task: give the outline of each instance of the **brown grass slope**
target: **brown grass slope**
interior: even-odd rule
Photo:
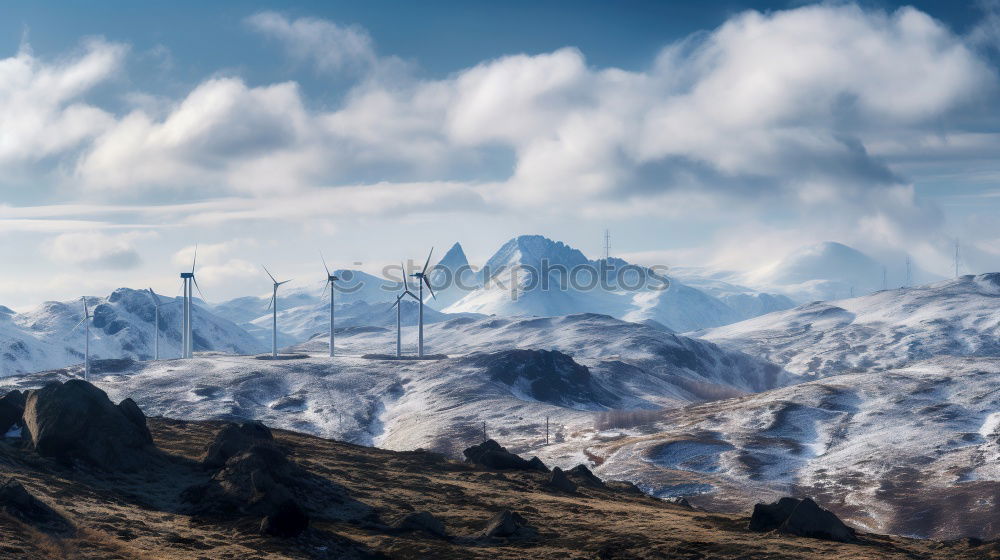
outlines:
[[[349,489],[352,497],[376,508],[387,525],[409,512],[428,511],[443,520],[450,535],[462,537],[481,531],[492,514],[507,509],[518,512],[540,531],[535,540],[487,542],[471,538],[441,539],[421,533],[397,533],[378,526],[316,520],[304,535],[287,540],[258,536],[254,519],[196,519],[187,514],[179,496],[182,489],[206,476],[195,463],[221,423],[150,419],[150,428],[164,456],[137,474],[106,474],[58,464],[0,440],[0,475],[15,476],[28,490],[70,520],[77,530],[71,535],[50,535],[0,514],[0,558],[203,559],[338,558],[529,558],[533,559],[598,558],[765,558],[778,559],[841,558],[932,558],[965,559],[1000,558],[1000,543],[938,542],[863,534],[858,545],[746,532],[747,517],[693,511],[619,488],[598,489],[581,486],[575,495],[546,490],[542,484],[549,475],[535,472],[497,472],[476,468],[426,452],[395,452],[346,444],[297,433],[274,431],[277,442],[290,448],[292,459],[312,472]]]

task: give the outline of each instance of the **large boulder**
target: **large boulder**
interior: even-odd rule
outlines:
[[[477,445],[472,446],[462,451],[468,462],[493,469],[528,470],[544,472],[549,471],[537,457],[530,461],[510,452],[495,441],[491,439]]]
[[[851,542],[856,539],[855,531],[846,525],[833,513],[820,507],[811,498],[799,499],[786,497],[770,504],[759,503],[755,505],[748,529],[755,531],[769,531],[776,530],[782,533],[805,537],[845,542]]]
[[[0,399],[0,439],[13,427],[18,426],[22,424],[22,418],[25,406],[26,400],[25,394],[17,390],[14,390],[9,392]]]
[[[64,383],[55,382],[30,393],[26,401],[23,418],[32,446],[41,455],[69,463],[78,460],[107,471],[134,471],[147,465],[154,448],[143,412],[128,398],[119,405],[112,403],[105,392],[83,380],[71,380]]]
[[[203,465],[210,468],[221,468],[229,459],[246,451],[259,442],[273,442],[273,436],[269,429],[260,422],[245,422],[239,424],[229,423],[220,430],[206,448],[201,460]]]
[[[582,464],[580,464],[565,472],[571,479],[575,479],[579,483],[585,486],[596,488],[605,488],[606,486],[604,482],[598,477],[586,466]]]
[[[546,487],[555,490],[570,493],[574,493],[577,489],[577,484],[570,480],[562,469],[558,467],[554,467],[550,479],[545,484]]]
[[[12,478],[0,478],[0,511],[36,528],[44,532],[64,534],[73,532],[72,524],[46,504],[32,495],[16,480]]]

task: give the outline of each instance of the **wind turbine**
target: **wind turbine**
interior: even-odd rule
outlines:
[[[422,291],[425,284],[433,298],[436,299],[426,274],[428,270],[429,261],[433,252],[433,247],[432,247],[422,270],[409,276],[417,278],[419,295],[418,299],[419,303],[418,316],[418,357],[424,357],[423,338],[423,312],[424,304]]]
[[[82,323],[85,327],[85,347],[84,380],[89,381],[90,364],[89,351],[90,334],[89,330],[90,324],[90,320],[93,316],[89,310],[85,297],[82,297],[83,304],[85,313],[83,318],[70,332],[74,332]]]
[[[396,307],[397,321],[397,330],[396,353],[396,358],[401,357],[401,300],[408,295],[419,300],[419,298],[409,290],[405,266],[401,264],[402,275],[404,286],[404,291],[398,295],[395,302],[392,307]]]
[[[193,353],[192,303],[193,295],[193,290],[196,288],[204,300],[205,298],[198,285],[194,275],[197,255],[197,244],[195,247],[191,271],[189,272],[182,272],[180,276],[182,280],[184,295],[183,303],[182,328],[181,358],[193,358]]]
[[[279,282],[274,277],[262,264],[262,267],[273,282],[273,293],[267,309],[273,309],[272,326],[272,358],[277,358],[277,326],[276,322],[277,318],[277,303],[276,299],[278,287],[291,281],[291,279]]]
[[[334,274],[332,274],[325,261],[325,259],[321,252],[321,257],[327,276],[327,281],[323,291],[325,292],[326,287],[330,287],[330,322],[329,345],[329,355],[332,359],[334,357],[335,339],[334,331],[335,313],[334,309],[335,301],[335,281],[340,279]]]
[[[159,296],[154,292],[152,288],[147,289],[153,300],[155,308],[154,315],[154,360],[159,360],[159,321],[160,307],[164,305],[169,305],[178,303],[175,299],[165,304],[161,302]]]

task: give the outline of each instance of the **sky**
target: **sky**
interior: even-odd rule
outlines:
[[[0,5],[0,252],[6,273],[0,280],[0,303],[19,310],[47,300],[106,294],[119,286],[148,287],[173,296],[198,244],[200,284],[210,302],[269,291],[261,265],[306,287],[323,280],[320,251],[333,266],[373,271],[404,258],[421,261],[433,245],[439,255],[458,240],[476,265],[514,235],[539,233],[599,256],[605,228],[612,231],[612,253],[647,264],[753,271],[813,242],[840,241],[893,263],[909,255],[923,271],[950,276],[955,240],[960,238],[962,273],[1000,271],[1000,0],[973,2],[488,2],[31,2],[14,0]]]

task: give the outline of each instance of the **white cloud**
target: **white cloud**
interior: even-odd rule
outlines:
[[[0,144],[0,163],[7,145],[35,146],[31,153],[54,153],[82,145],[83,155],[71,161],[75,180],[106,197],[141,197],[144,190],[219,198],[195,204],[136,211],[205,226],[233,220],[273,219],[291,221],[323,216],[370,216],[465,209],[600,216],[681,217],[696,212],[719,214],[737,204],[747,214],[765,215],[777,207],[830,232],[862,233],[877,244],[899,244],[915,235],[931,237],[941,222],[939,210],[921,201],[897,164],[917,152],[923,161],[987,156],[997,143],[995,133],[966,130],[958,116],[996,91],[996,72],[968,41],[912,7],[888,13],[847,4],[823,4],[763,14],[751,11],[733,16],[721,27],[666,47],[650,67],[639,71],[592,67],[574,47],[536,55],[514,55],[486,61],[442,79],[391,79],[398,67],[379,55],[366,31],[314,18],[290,19],[270,11],[253,15],[246,24],[283,44],[294,58],[358,81],[337,108],[315,108],[294,82],[250,86],[238,77],[212,77],[174,102],[133,95],[135,109],[120,117],[85,105],[63,146],[45,147],[39,127],[15,126],[11,140]],[[61,83],[37,120],[53,123],[70,112],[68,103],[114,73],[124,48],[92,41],[84,55],[59,64],[44,64],[24,52],[2,62],[13,77],[21,66],[31,71],[9,91],[36,91],[41,83]],[[17,111],[22,94],[0,94],[0,111]]]
[[[93,269],[128,269],[137,267],[142,260],[135,246],[137,241],[158,236],[155,232],[146,232],[136,231],[112,235],[100,232],[82,232],[64,233],[57,236],[47,245],[47,252],[50,259],[60,265],[68,264]]]
[[[80,51],[61,60],[48,62],[35,57],[28,45],[23,45],[15,56],[0,60],[0,170],[6,165],[35,161],[74,148],[114,124],[114,117],[104,110],[84,102],[81,98],[96,86],[115,74],[121,67],[127,47],[99,39],[89,39],[82,44]]]
[[[295,59],[312,62],[318,70],[326,72],[339,72],[343,71],[360,72],[368,70],[376,64],[378,60],[371,38],[365,29],[357,26],[344,26],[325,20],[313,18],[302,18],[291,20],[276,12],[260,12],[246,19],[246,23],[255,30],[267,36],[280,41]]]

